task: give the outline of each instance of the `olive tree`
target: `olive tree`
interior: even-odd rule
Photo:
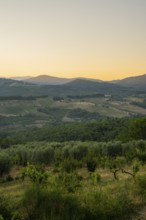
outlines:
[[[4,175],[9,173],[11,166],[11,161],[9,155],[3,152],[1,152],[0,155],[0,178],[4,176]]]

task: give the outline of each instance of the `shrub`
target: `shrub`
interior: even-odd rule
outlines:
[[[69,192],[75,192],[78,187],[80,187],[80,177],[75,173],[62,173],[58,176],[57,181],[58,185],[61,186]]]
[[[99,173],[95,172],[93,173],[92,174],[91,179],[92,177],[93,184],[97,184],[101,182],[101,175]]]
[[[62,163],[62,170],[69,173],[75,170],[76,170],[79,165],[79,162],[78,161],[74,159],[68,158],[69,159],[65,159]]]
[[[96,219],[103,220],[110,220],[108,219],[117,220],[117,219],[121,220],[126,219],[124,220],[131,219],[132,217],[134,207],[129,197],[129,195],[123,191],[120,192],[115,195],[110,195],[106,192],[89,190],[88,192],[81,196],[81,198],[80,198],[84,208],[87,210],[87,214],[85,219],[90,220],[98,220]]]
[[[94,172],[96,169],[97,163],[95,159],[94,158],[92,159],[87,159],[86,162],[87,168],[89,172]]]
[[[146,201],[146,174],[144,175],[138,176],[136,180],[136,192],[140,195],[142,199]]]
[[[3,152],[1,153],[0,154],[0,177],[3,177],[3,175],[9,173],[11,167],[11,163],[9,155]]]
[[[0,211],[1,219],[11,220],[12,214],[12,210],[11,201],[8,199],[10,198],[8,198],[2,194],[0,196]]]
[[[26,168],[23,168],[21,171],[21,176],[23,181],[26,178],[24,177],[28,177],[33,184],[38,185],[44,187],[46,187],[48,182],[48,174],[44,167],[40,165],[32,165],[28,164]]]
[[[67,219],[74,220],[78,220],[82,219],[83,212],[77,199],[73,196],[64,194],[62,195],[60,191],[49,191],[45,189],[35,188],[31,188],[26,191],[26,192],[23,199],[23,207],[27,214],[27,218],[25,219],[38,220],[69,220]]]

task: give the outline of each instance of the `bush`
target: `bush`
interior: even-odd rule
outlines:
[[[136,182],[136,192],[140,195],[142,199],[146,201],[146,173],[145,175],[139,176],[137,177]]]
[[[129,219],[130,220],[132,217],[134,207],[129,198],[129,195],[123,191],[115,195],[109,195],[108,193],[100,191],[95,191],[90,190],[81,197],[81,203],[82,201],[84,207],[87,211],[88,214],[87,214],[85,219],[90,220],[98,220],[96,219],[103,220],[110,220],[108,219],[117,220],[117,219],[121,220],[125,219],[125,220]]]
[[[71,195],[61,194],[61,192],[57,191],[49,191],[45,189],[35,188],[29,188],[31,189],[27,190],[24,196],[23,201],[23,206],[26,213],[27,214],[26,219],[37,220],[78,220],[82,219],[83,212],[78,201],[75,197]]]
[[[95,185],[101,182],[101,175],[99,173],[95,172],[94,173],[93,172],[91,176],[93,184],[95,184]]]
[[[11,220],[12,214],[12,208],[11,204],[12,204],[10,200],[8,199],[10,198],[8,198],[2,194],[0,196],[0,213],[1,219]]]
[[[86,161],[87,168],[89,172],[94,172],[95,171],[97,166],[97,162],[95,158],[87,158]]]
[[[62,163],[62,170],[69,173],[77,169],[78,166],[79,168],[79,164],[80,165],[78,161],[74,159],[68,158],[69,159],[65,159]]]
[[[69,192],[74,192],[76,191],[79,186],[80,188],[80,177],[75,173],[62,173],[58,176],[57,181],[59,187],[63,186],[62,187],[62,188],[67,190]]]
[[[44,166],[40,165],[32,165],[28,164],[27,167],[22,169],[21,172],[21,177],[23,181],[25,178],[25,177],[29,178],[30,181],[34,184],[42,187],[46,187],[48,183],[48,173],[45,169]]]
[[[11,167],[11,163],[9,155],[3,152],[1,153],[0,154],[0,177],[1,177],[5,176],[3,175],[9,173]]]

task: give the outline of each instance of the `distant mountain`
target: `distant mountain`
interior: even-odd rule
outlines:
[[[62,78],[49,76],[47,75],[41,75],[34,77],[24,80],[27,82],[36,83],[34,84],[43,85],[61,85],[69,82],[73,80],[72,79]]]
[[[45,85],[32,83],[30,83],[35,81],[30,82],[26,81],[20,81],[9,79],[2,79],[1,77],[0,82],[0,96],[42,96],[46,95],[52,97],[59,96],[63,97],[70,96],[79,96],[99,94],[108,94],[121,97],[128,95],[133,94],[135,91],[129,88],[124,87],[119,85],[105,82],[101,82],[87,79],[72,79],[72,81],[68,82],[66,80],[66,83],[61,85]],[[62,82],[63,84],[63,79]]]
[[[0,86],[19,86],[26,85],[30,85],[32,84],[22,81],[14,80],[14,79],[0,78]]]
[[[101,81],[89,79],[81,78],[77,78],[79,79],[74,79],[74,80],[70,82],[65,84],[64,87],[76,88],[80,89],[78,88],[83,89],[88,89],[90,88],[91,90],[96,88],[97,90],[98,91],[102,91],[103,89],[105,94],[106,90],[111,90],[111,89],[113,90],[118,88],[122,88],[121,86],[117,85],[116,85],[112,83]]]
[[[78,78],[73,78],[72,81],[79,80],[83,80],[97,82],[105,82],[102,80],[90,78],[80,77],[76,77]]]
[[[106,94],[104,95],[108,94],[116,96],[125,96],[126,94],[130,94],[134,92],[134,90],[132,89],[127,88],[120,85],[115,84],[107,82],[99,81],[95,81],[84,79],[75,79],[75,80],[68,83],[63,86],[65,90],[66,89],[67,89],[73,93],[77,93],[78,95],[87,94]]]
[[[26,80],[32,77],[28,76],[18,77],[20,76],[16,77],[18,76],[14,77],[10,77],[10,79],[17,80],[21,81]]]
[[[104,82],[95,81],[90,79],[78,78],[76,79],[75,79],[65,84],[64,86],[65,88],[69,87],[67,88],[84,89],[90,88],[92,89],[96,87],[100,88],[99,87],[101,86],[101,88],[104,83]],[[111,83],[106,83],[104,84],[109,85]]]
[[[33,84],[41,86],[42,85],[63,85],[68,84],[67,87],[70,86],[81,87],[83,86],[84,88],[91,85],[91,87],[96,84],[91,84],[94,83],[103,83],[101,87],[109,85],[111,89],[111,84],[114,89],[113,85],[119,85],[123,87],[129,87],[140,90],[145,90],[146,92],[146,74],[143,75],[133,77],[129,77],[121,80],[116,80],[105,82],[107,81],[102,81],[97,79],[85,78],[80,77],[78,78],[62,78],[45,75],[41,75],[34,77],[25,76],[23,77],[13,77],[10,79],[9,80],[21,81],[22,82]],[[100,84],[98,84],[98,87],[100,87]]]
[[[137,76],[125,78],[121,80],[117,80],[111,81],[112,83],[117,84],[123,86],[130,87],[134,87],[134,88],[146,90],[146,74],[138,76]]]
[[[24,81],[29,82],[40,85],[61,85],[71,82],[75,80],[81,79],[82,80],[86,80],[98,82],[101,82],[101,80],[92,79],[84,78],[62,78],[56,77],[45,75],[39,75],[39,76],[28,78]]]

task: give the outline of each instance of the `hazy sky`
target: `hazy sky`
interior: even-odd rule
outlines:
[[[107,80],[127,77],[146,73],[146,0],[0,0],[0,77],[28,75],[36,75],[45,74],[62,77],[80,77],[78,76],[91,77]]]

